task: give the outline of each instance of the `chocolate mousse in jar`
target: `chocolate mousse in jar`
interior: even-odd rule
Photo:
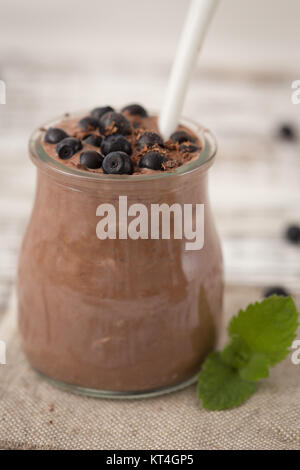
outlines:
[[[166,143],[159,134],[156,117],[138,105],[130,105],[117,112],[110,107],[96,108],[90,112],[63,116],[35,131],[30,140],[30,156],[37,169],[37,184],[34,206],[21,249],[18,280],[19,324],[23,349],[33,368],[57,385],[74,392],[101,397],[145,397],[180,389],[194,382],[207,354],[215,348],[221,326],[223,283],[221,250],[210,208],[207,185],[209,169],[213,163],[217,145],[210,132],[192,121],[184,119]]]

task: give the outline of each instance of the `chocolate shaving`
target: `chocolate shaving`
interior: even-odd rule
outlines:
[[[180,144],[169,139],[164,142],[164,147],[160,147],[157,143],[151,147],[138,148],[137,142],[140,136],[146,132],[152,132],[159,133],[157,118],[153,116],[137,119],[126,112],[126,117],[130,120],[131,134],[124,136],[129,142],[132,148],[132,153],[130,157],[134,166],[134,174],[143,174],[156,173],[160,170],[152,170],[145,168],[139,168],[140,159],[148,152],[158,152],[168,159],[167,161],[162,164],[162,171],[172,171],[198,157],[201,150],[201,143],[194,132],[182,125],[177,128],[184,130],[192,136],[195,140],[194,145],[199,146],[199,151],[189,152],[180,149]],[[71,118],[66,116],[64,120],[54,126],[61,128],[70,136],[76,137],[82,141],[82,150],[78,151],[69,160],[60,160],[56,152],[56,146],[43,141],[42,144],[46,152],[53,158],[66,165],[91,173],[103,173],[102,168],[96,169],[89,169],[80,163],[80,154],[86,150],[91,150],[91,147],[83,140],[86,136],[91,134],[100,135],[104,137],[118,132],[118,128],[115,122],[111,123],[106,129],[83,130],[78,127],[78,118]],[[42,127],[39,129],[44,132],[46,129]],[[95,148],[98,152],[102,150]]]

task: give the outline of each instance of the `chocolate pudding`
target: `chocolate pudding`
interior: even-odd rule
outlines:
[[[158,135],[156,118],[142,113],[135,115],[123,110],[130,127],[121,126],[116,130],[109,118],[97,128],[91,129],[88,120],[78,124],[87,115],[69,116],[52,123],[50,127],[59,130],[48,134],[45,142],[46,128],[41,128],[33,134],[30,143],[30,155],[38,170],[35,203],[20,254],[18,283],[19,321],[22,342],[25,353],[33,367],[58,384],[74,391],[97,396],[140,396],[160,393],[185,386],[194,379],[206,355],[214,349],[221,325],[222,299],[222,260],[219,242],[212,218],[207,191],[207,175],[215,154],[214,142],[210,134],[191,122],[184,121],[177,130],[187,134],[191,140],[162,142],[156,137],[140,139],[147,131]],[[104,203],[118,207],[119,196],[126,196],[128,207],[141,203],[150,211],[153,204],[166,204],[170,207],[174,204],[204,204],[204,246],[198,250],[186,250],[186,239],[164,239],[98,238],[96,232],[98,221],[97,208]],[[68,138],[79,139],[80,147],[66,147],[59,157],[60,142]],[[127,140],[111,141],[104,139],[118,132]],[[149,152],[156,152],[164,157],[146,157],[144,166],[140,162]],[[183,145],[198,147],[197,152],[181,150]],[[106,156],[120,152],[122,158],[112,156],[104,165]],[[88,151],[96,152],[99,156],[92,154],[82,157]],[[96,110],[90,116],[99,120]],[[121,229],[118,217],[116,229]],[[193,225],[197,221],[193,212]]]
[[[68,167],[95,173],[124,174],[149,174],[159,171],[171,171],[198,158],[201,151],[201,142],[197,135],[191,130],[180,124],[167,141],[163,141],[158,130],[157,117],[148,115],[147,111],[139,105],[131,105],[124,108],[123,112],[118,113],[110,107],[96,108],[88,115],[84,114],[75,118],[67,115],[53,127],[44,130],[43,148],[48,155]],[[106,156],[117,151],[126,153],[128,161],[127,169],[121,169],[116,171],[105,164],[111,158]],[[106,110],[110,110],[99,116],[99,110]],[[132,107],[135,113],[129,113]],[[75,146],[72,151],[72,142]]]

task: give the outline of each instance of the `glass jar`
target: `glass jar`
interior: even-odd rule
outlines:
[[[34,207],[21,249],[18,278],[19,323],[23,348],[28,359],[34,368],[56,384],[77,393],[102,397],[141,397],[177,390],[193,382],[206,355],[214,349],[221,325],[223,283],[221,250],[210,209],[207,191],[208,168],[212,165],[216,151],[215,141],[211,134],[189,120],[182,120],[183,124],[197,133],[203,144],[199,158],[171,172],[146,175],[102,175],[69,168],[50,158],[41,147],[41,131],[35,131],[30,140],[30,156],[37,168],[37,185]],[[186,239],[119,239],[98,239],[96,230],[99,219],[97,209],[100,204],[112,204],[118,209],[119,196],[127,196],[127,205],[142,204],[150,210],[151,204],[204,204],[204,246],[198,250],[186,250]],[[116,230],[120,229],[117,218]]]

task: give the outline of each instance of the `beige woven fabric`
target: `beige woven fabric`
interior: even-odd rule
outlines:
[[[43,380],[31,369],[21,351],[15,327],[6,328],[7,352],[7,365],[0,365],[0,448],[49,449],[104,449],[109,450],[132,449],[176,449],[180,450],[191,449],[300,449],[300,366],[293,365],[289,358],[273,370],[270,377],[262,383],[258,392],[245,404],[237,409],[221,412],[210,412],[203,410],[196,396],[195,385],[179,392],[152,399],[122,401],[86,398],[66,393],[55,388]]]

